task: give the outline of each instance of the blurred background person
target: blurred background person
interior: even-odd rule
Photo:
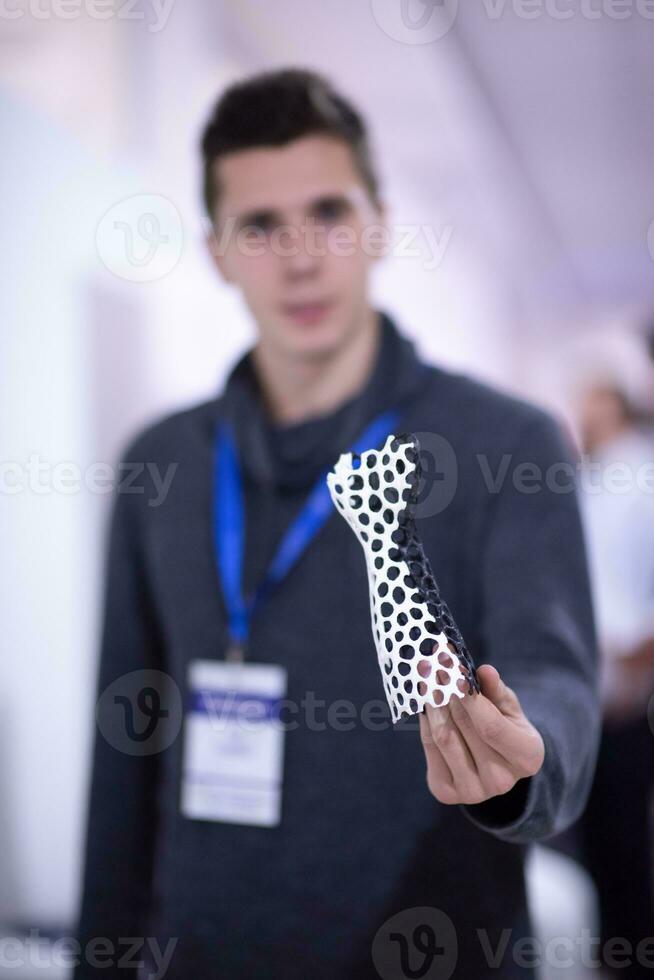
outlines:
[[[654,922],[654,839],[653,835],[654,739],[651,725],[654,688],[654,442],[618,379],[606,377],[584,387],[579,398],[580,427],[584,456],[581,502],[585,525],[601,657],[604,724],[595,780],[587,808],[575,830],[583,857],[597,885],[603,940],[618,936],[630,942],[634,951],[651,935]],[[651,976],[651,968],[636,962],[617,971],[621,977]]]
[[[643,719],[654,688],[654,442],[642,424],[642,417],[631,405],[627,394],[615,383],[604,381],[588,387],[581,397],[580,418],[585,468],[582,497],[593,582],[597,622],[602,651],[602,684],[605,717],[608,723],[619,725]]]

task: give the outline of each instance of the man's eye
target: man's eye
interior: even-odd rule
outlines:
[[[316,208],[316,217],[320,220],[327,222],[334,221],[344,217],[348,210],[348,203],[339,199],[329,199],[320,203]]]
[[[274,229],[274,222],[270,215],[261,214],[263,215],[256,215],[249,219],[248,220],[245,226],[246,230],[251,231],[268,234]]]

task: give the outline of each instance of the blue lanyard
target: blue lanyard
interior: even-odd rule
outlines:
[[[272,588],[283,580],[325,523],[332,512],[332,504],[325,478],[330,469],[325,470],[314,486],[300,512],[287,530],[275,554],[263,581],[249,600],[243,595],[242,580],[245,540],[245,521],[242,477],[234,435],[229,423],[219,424],[215,448],[213,517],[215,546],[219,573],[227,609],[230,636],[233,645],[241,649],[246,643],[253,611]],[[398,411],[389,410],[372,421],[350,450],[359,454],[378,445],[394,430],[399,418]]]

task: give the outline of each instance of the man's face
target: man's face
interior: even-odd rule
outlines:
[[[234,152],[213,164],[221,193],[209,242],[217,266],[225,280],[238,286],[257,324],[261,341],[281,355],[315,358],[331,354],[347,342],[357,330],[365,329],[368,306],[368,280],[371,264],[383,250],[382,211],[373,204],[356,169],[348,146],[344,142],[323,135],[307,136],[281,147],[268,147]]]

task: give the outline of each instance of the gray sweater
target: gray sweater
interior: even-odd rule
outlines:
[[[329,416],[280,429],[265,417],[249,355],[236,364],[221,397],[165,419],[142,434],[130,445],[124,461],[177,466],[167,496],[158,506],[147,466],[133,484],[143,491],[117,494],[111,527],[98,692],[131,671],[149,667],[167,672],[185,697],[188,661],[223,658],[227,642],[226,613],[216,566],[211,525],[213,451],[217,419],[229,418],[235,426],[244,473],[246,509],[245,590],[254,588],[312,483],[352,443],[368,421],[389,405],[401,407],[401,430],[417,433],[432,458],[417,515],[418,528],[438,583],[477,664],[492,662],[515,692],[546,744],[543,769],[503,796],[475,806],[443,806],[428,792],[417,718],[391,725],[373,644],[364,555],[348,527],[335,512],[288,576],[253,618],[249,656],[252,661],[284,664],[289,674],[288,697],[298,704],[309,695],[325,705],[286,733],[281,825],[267,828],[186,819],[179,808],[183,732],[162,752],[135,757],[96,733],[79,942],[102,936],[118,944],[123,937],[156,937],[163,949],[169,938],[178,939],[166,977],[200,980],[270,978],[311,980],[412,975],[380,956],[399,956],[403,940],[372,943],[385,922],[401,911],[427,906],[451,924],[440,929],[441,972],[413,975],[451,976],[474,980],[532,975],[513,945],[530,932],[523,876],[525,846],[567,828],[583,809],[593,772],[599,728],[593,619],[570,452],[556,424],[540,410],[461,375],[424,365],[388,316],[381,313],[382,343],[376,367],[363,392]],[[328,707],[343,698],[354,704],[353,724],[324,724]],[[88,961],[78,968],[76,977],[136,977],[131,968],[94,968]],[[410,912],[405,927],[410,950],[415,922]],[[375,725],[367,723],[366,705],[376,702]]]

